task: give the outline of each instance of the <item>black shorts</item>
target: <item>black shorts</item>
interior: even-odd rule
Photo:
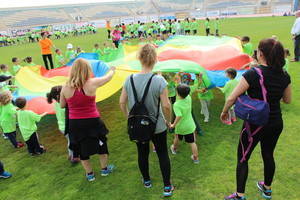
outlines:
[[[197,34],[197,30],[193,30],[193,34]]]
[[[195,142],[195,138],[194,133],[190,133],[192,134],[182,135],[177,134],[177,135],[180,141],[181,140],[182,141],[184,137],[186,143],[194,143]]]
[[[185,33],[190,33],[190,30],[185,30]]]
[[[75,152],[77,152],[82,160],[88,160],[90,155],[99,154],[108,154],[108,151],[106,134],[108,134],[108,130],[103,122],[100,118],[92,118],[88,119],[69,119],[69,132],[70,144],[69,148]]]

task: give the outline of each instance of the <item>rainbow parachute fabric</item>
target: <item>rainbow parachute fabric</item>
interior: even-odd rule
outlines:
[[[202,73],[205,85],[211,88],[216,86],[221,87],[226,83],[227,79],[224,75],[224,70],[230,66],[238,70],[244,65],[250,62],[251,58],[247,55],[242,53],[242,48],[241,43],[238,39],[230,37],[180,36],[174,36],[166,41],[161,45],[157,47],[158,61],[154,69],[155,72],[184,72],[196,74]],[[136,55],[139,49],[143,44],[133,45],[123,44],[119,49],[115,50],[109,55],[105,55],[99,60],[97,54],[89,53],[82,53],[65,66],[48,71],[41,66],[27,67],[23,67],[16,76],[16,85],[20,88],[14,93],[14,97],[23,96],[28,100],[27,109],[31,110],[37,113],[47,112],[51,114],[54,113],[53,106],[47,103],[46,98],[46,93],[50,91],[51,87],[58,85],[62,85],[67,81],[69,72],[72,64],[77,58],[85,58],[90,62],[94,76],[100,77],[106,74],[110,66],[117,66],[116,74],[110,82],[97,90],[97,94],[96,101],[99,102],[111,96],[119,90],[120,90],[126,78],[131,74],[140,71],[141,67]],[[243,72],[239,70],[239,75]]]

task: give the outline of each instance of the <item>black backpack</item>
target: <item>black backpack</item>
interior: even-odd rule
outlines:
[[[131,110],[130,109],[128,120],[128,132],[130,140],[134,142],[139,143],[149,142],[152,138],[155,132],[157,122],[159,115],[160,100],[159,98],[157,113],[156,119],[155,121],[150,117],[149,112],[144,103],[149,90],[149,89],[152,79],[155,75],[153,74],[149,80],[147,84],[143,95],[141,101],[138,101],[138,98],[136,90],[133,79],[133,75],[131,75],[130,79],[132,88],[134,95],[135,103]]]

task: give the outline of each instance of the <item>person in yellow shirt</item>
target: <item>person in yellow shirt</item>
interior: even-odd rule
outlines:
[[[41,35],[42,39],[39,42],[40,48],[41,46],[41,51],[44,63],[47,70],[49,70],[49,69],[48,60],[50,64],[50,69],[54,69],[52,54],[51,48],[54,47],[52,41],[48,38],[48,34],[46,32],[42,32]]]

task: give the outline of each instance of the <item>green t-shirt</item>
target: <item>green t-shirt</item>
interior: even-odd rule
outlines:
[[[198,23],[195,21],[191,23],[191,30],[197,30],[198,28]]]
[[[55,56],[55,68],[61,67],[63,64],[61,63],[64,63],[64,57],[61,53],[61,55],[57,54]]]
[[[215,25],[215,29],[218,30],[219,30],[220,21],[218,20],[216,20],[214,24]]]
[[[21,69],[21,65],[13,65],[12,69],[15,75],[16,73],[17,75],[17,72]]]
[[[224,94],[225,95],[225,99],[226,101],[231,94],[235,88],[238,84],[239,83],[238,80],[234,79],[233,80],[229,80],[221,90]]]
[[[11,102],[6,105],[0,107],[2,107],[1,111],[2,110],[0,117],[0,124],[3,130],[3,133],[10,133],[16,131],[16,113],[17,113],[16,109]]]
[[[97,53],[99,57],[100,58],[102,54],[103,54],[101,49],[99,47],[98,49],[94,48],[92,51],[93,53]]]
[[[40,121],[41,120],[41,116],[31,111],[25,110],[19,110],[17,113],[17,118],[19,126],[21,133],[22,136],[25,141],[29,140],[32,134],[37,131],[37,127],[36,123]]]
[[[253,45],[249,42],[243,45],[243,52],[248,55],[251,56],[252,56],[254,52],[253,49]]]
[[[57,121],[58,123],[58,127],[60,131],[64,132],[65,130],[65,109],[61,108],[60,104],[57,102],[55,102],[54,106],[55,108]]]
[[[168,97],[172,97],[176,96],[176,85],[174,81],[169,81],[168,84]]]
[[[0,75],[11,76],[13,75],[8,71],[4,72],[2,71],[1,70]]]
[[[210,22],[206,20],[205,23],[205,27],[206,29],[210,29]]]
[[[186,21],[185,21],[183,25],[184,25],[183,28],[184,26],[184,30],[190,30],[190,23]]]
[[[206,100],[209,101],[213,99],[214,97],[213,93],[210,89],[205,92],[204,93],[200,92],[198,94],[198,98],[202,100]],[[197,78],[194,82],[194,87],[195,89],[199,89],[201,90],[208,87],[202,82],[201,84],[199,84],[199,80]]]
[[[288,58],[285,58],[285,64],[283,68],[286,72],[289,72],[289,62]]]
[[[176,117],[181,117],[175,128],[175,134],[184,135],[190,134],[194,132],[196,128],[195,123],[192,116],[192,99],[190,95],[189,95],[184,99],[177,99],[174,105],[174,112]]]
[[[76,55],[74,50],[67,50],[65,53],[65,57],[67,60],[71,60],[71,59],[75,58]]]

